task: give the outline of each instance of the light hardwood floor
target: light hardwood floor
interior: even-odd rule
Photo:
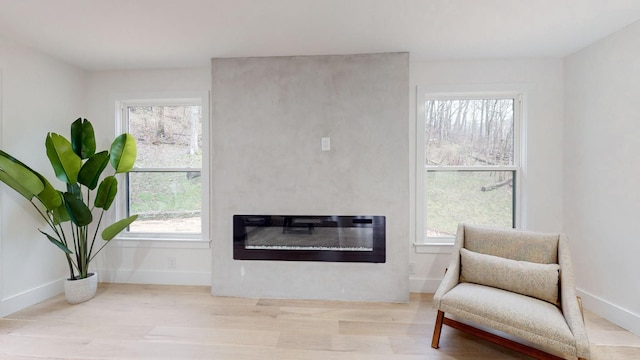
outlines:
[[[526,359],[526,357],[484,342],[444,326],[439,350],[431,349],[430,343],[435,317],[429,294],[412,294],[409,304],[231,298],[210,296],[208,287],[100,284],[97,296],[88,302],[70,306],[61,295],[4,318],[0,319],[0,359],[241,359],[294,359],[317,360],[364,359],[381,360]],[[640,338],[587,311],[586,321],[591,343],[592,359],[612,360],[621,359],[640,359]]]

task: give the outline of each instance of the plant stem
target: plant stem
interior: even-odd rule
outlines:
[[[88,254],[89,258],[89,262],[91,262],[95,256],[95,255],[92,256],[94,244],[97,237],[97,234],[100,227],[101,222],[103,218],[104,213],[104,209],[103,209],[100,214],[99,220],[95,229],[91,243],[91,246]],[[101,247],[96,253],[96,255],[103,248]]]
[[[49,227],[57,236],[60,241],[68,248],[68,244],[66,238],[64,230],[60,223],[57,228],[55,222],[50,216],[50,212],[47,212],[47,216],[32,200],[30,202],[35,209],[38,213],[46,222]],[[68,264],[70,276],[70,280],[75,278],[74,269],[74,265],[78,266],[74,263],[72,258],[69,254],[65,253]]]
[[[93,260],[97,254],[110,242],[106,241],[96,252],[93,256],[90,257],[89,262]],[[103,209],[100,216],[98,224],[98,228],[97,226],[96,231],[94,234],[94,236],[93,240],[95,241],[97,234],[98,229],[103,217],[104,211],[104,209]],[[92,243],[92,249],[93,247],[93,241]]]
[[[70,270],[70,279],[74,279],[75,277],[75,273],[74,268],[79,271],[78,264],[73,261],[73,259],[70,254],[66,253],[65,253],[68,263]],[[59,232],[54,226],[54,231],[58,236],[62,243],[68,248],[68,243],[64,229],[61,223],[59,225],[58,223]]]

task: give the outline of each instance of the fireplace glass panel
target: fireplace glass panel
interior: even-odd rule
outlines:
[[[324,216],[314,215],[310,216],[266,215],[234,215],[234,259],[247,260],[288,260],[321,261],[384,262],[385,258],[385,216]]]

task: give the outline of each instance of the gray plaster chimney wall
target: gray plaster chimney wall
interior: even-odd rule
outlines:
[[[212,210],[210,223],[212,240],[212,294],[226,296],[407,302],[409,293],[408,253],[409,245],[409,53],[385,53],[379,54],[212,59],[211,129],[212,133]],[[232,242],[232,218],[234,214],[311,215],[386,215],[386,263],[351,263],[283,261],[233,261]],[[322,137],[330,137],[331,151],[321,151]]]

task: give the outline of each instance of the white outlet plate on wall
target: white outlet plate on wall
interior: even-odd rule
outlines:
[[[321,140],[321,150],[324,151],[330,151],[331,147],[331,142],[330,137],[322,137]]]

